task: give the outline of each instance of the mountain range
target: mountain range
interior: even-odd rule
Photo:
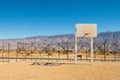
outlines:
[[[60,35],[48,36],[42,36],[30,37],[18,39],[0,39],[0,49],[2,49],[3,41],[4,43],[4,47],[7,48],[8,44],[9,42],[11,46],[11,49],[16,49],[17,43],[17,42],[26,43],[32,43],[47,44],[56,44],[60,43],[69,42],[74,43],[74,34],[62,34],[64,35]],[[100,43],[107,41],[108,44],[112,44],[114,42],[118,44],[120,44],[120,31],[115,31],[117,32],[104,32],[98,33],[98,37],[94,39],[94,42],[98,43],[102,42]],[[88,41],[88,39],[83,39],[79,38],[79,41],[84,42],[84,41]]]

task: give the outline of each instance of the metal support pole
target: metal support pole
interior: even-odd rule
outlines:
[[[8,64],[10,61],[10,43],[8,43]]]
[[[75,59],[75,64],[77,64],[78,63],[77,58],[77,45],[78,47],[77,42],[77,37],[75,33],[75,56],[74,61]]]
[[[58,43],[58,56],[60,60],[60,43]]]
[[[19,53],[18,48],[19,43],[17,41],[17,46],[16,57],[16,63],[18,60],[18,51]]]
[[[2,56],[2,62],[4,62],[4,42],[3,40],[3,45]]]
[[[67,60],[69,60],[69,46],[67,41]]]
[[[26,62],[27,58],[26,60],[27,52],[26,54],[27,48],[26,50],[27,43],[24,43],[24,48],[25,60]]]
[[[91,46],[91,64],[93,64],[93,59],[94,55],[93,44],[93,37],[91,37],[91,42],[90,40],[91,44],[90,42]]]
[[[32,58],[33,48],[33,43],[31,43],[31,53],[30,51],[31,55],[31,60],[32,62]]]
[[[49,63],[49,58],[50,48],[50,44],[47,45],[47,51],[48,57],[48,61]]]
[[[106,42],[104,42],[103,45],[104,49],[103,54],[104,52],[104,61],[106,61]]]
[[[86,43],[86,62],[88,59],[88,43]]]

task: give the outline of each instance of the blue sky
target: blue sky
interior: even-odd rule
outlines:
[[[99,32],[114,31],[120,31],[120,4],[119,0],[0,0],[0,39],[13,38],[22,38],[32,36],[38,36],[40,35],[47,36],[59,34],[65,34],[74,33],[76,23],[94,23],[98,24],[98,34]]]

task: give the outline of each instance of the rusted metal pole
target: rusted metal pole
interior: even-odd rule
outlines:
[[[104,49],[103,50],[104,57],[104,61],[106,61],[106,42],[104,42],[103,45]]]
[[[86,62],[88,59],[88,43],[86,43]]]
[[[50,52],[49,48],[50,44],[47,45],[47,49],[48,59],[48,63],[49,61],[49,50]]]
[[[58,56],[60,60],[60,43],[58,43]]]
[[[19,50],[18,52],[19,47],[19,43],[17,41],[17,46],[16,57],[16,63],[18,60],[18,54]]]
[[[31,43],[31,60],[32,62],[32,57],[33,49],[32,51],[33,47],[33,43]]]
[[[67,60],[69,60],[69,46],[67,41]]]
[[[2,56],[2,62],[4,62],[4,42],[3,40],[3,45]]]
[[[117,53],[116,51],[117,47],[116,49],[117,45],[116,43],[113,43],[113,51],[114,57],[114,61],[116,61],[116,57]]]
[[[8,43],[8,64],[10,61],[10,43]]]

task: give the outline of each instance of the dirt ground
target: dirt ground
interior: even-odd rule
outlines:
[[[120,62],[94,62],[94,64],[92,65],[90,65],[90,62],[78,62],[80,63],[76,65],[72,63],[61,64],[57,65],[48,66],[32,65],[30,65],[34,62],[26,61],[27,62],[23,61],[19,61],[21,62],[2,63],[0,65],[0,80],[120,80]]]

